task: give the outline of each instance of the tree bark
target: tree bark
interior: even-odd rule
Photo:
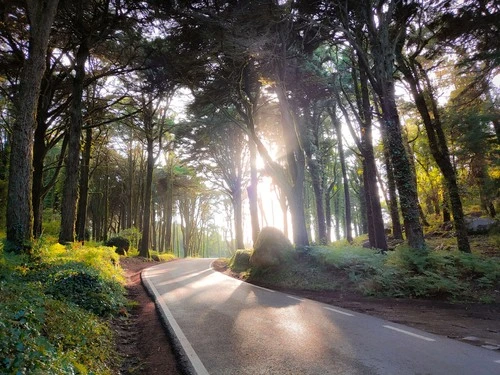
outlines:
[[[343,181],[344,198],[345,210],[345,237],[349,243],[353,243],[352,232],[351,204],[350,199],[349,184],[348,182],[344,151],[342,138],[342,134],[340,122],[335,112],[335,109],[331,109],[329,112],[334,126],[337,137],[337,143]]]
[[[46,62],[45,58],[52,24],[57,10],[58,0],[49,0],[42,2],[35,0],[27,0],[26,4],[30,23],[30,38],[28,56],[23,65],[21,74],[19,91],[14,103],[14,108],[16,119],[12,131],[6,218],[7,240],[11,244],[14,251],[19,252],[31,247],[30,243],[33,236],[32,180],[33,134],[36,127],[36,116],[38,100],[42,78],[46,68]]]
[[[257,153],[256,146],[252,139],[249,139],[250,165],[250,184],[247,188],[247,190],[249,201],[249,207],[251,223],[252,233],[252,240],[254,244],[257,240],[258,236],[260,232],[260,227],[258,213],[258,183],[257,168],[256,163]],[[254,132],[253,121],[250,126]]]
[[[92,142],[92,129],[88,128],[86,131],[85,143],[82,161],[83,162],[80,175],[80,181],[79,185],[80,189],[80,196],[78,202],[78,208],[76,224],[77,234],[78,241],[85,241],[86,237],[87,208],[88,200],[90,165]]]
[[[471,251],[464,219],[463,209],[455,172],[450,159],[449,151],[443,130],[436,100],[433,93],[430,85],[430,81],[425,71],[415,61],[405,60],[402,54],[398,54],[398,60],[400,68],[409,84],[411,92],[419,112],[423,120],[429,142],[431,153],[442,174],[446,184],[451,209],[453,217],[458,249],[463,252],[470,253]],[[422,76],[424,82],[421,82],[420,76]]]
[[[236,249],[244,249],[243,226],[242,198],[241,183],[239,180],[233,191],[232,198],[233,210],[234,214],[235,236],[235,241]]]
[[[78,195],[78,187],[80,164],[80,155],[81,137],[83,121],[82,116],[82,107],[83,91],[85,75],[85,63],[89,55],[89,48],[86,41],[83,41],[77,52],[75,67],[75,76],[73,80],[73,90],[71,107],[70,111],[71,115],[69,133],[68,153],[67,154],[65,174],[66,175],[63,188],[63,194],[61,206],[61,225],[59,237],[59,243],[63,244],[75,241],[75,229]]]
[[[152,193],[152,185],[154,165],[154,140],[150,137],[147,141],[147,158],[146,179],[144,197],[144,207],[143,211],[142,232],[142,236],[139,248],[139,255],[148,258],[149,256],[150,234],[151,213]]]

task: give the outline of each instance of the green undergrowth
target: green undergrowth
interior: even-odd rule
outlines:
[[[427,298],[457,301],[487,302],[499,302],[498,291],[500,287],[500,258],[496,256],[485,256],[481,254],[468,254],[455,251],[432,250],[418,251],[402,246],[385,254],[369,249],[347,243],[334,246],[313,246],[301,251],[294,250],[281,266],[267,269],[253,269],[249,267],[245,268],[233,260],[227,263],[234,272],[242,272],[248,281],[273,287],[303,290],[350,290],[370,296],[404,298]]]
[[[156,261],[160,261],[165,262],[171,261],[177,258],[174,253],[168,252],[161,252],[153,250],[149,250],[149,259]],[[130,257],[138,257],[139,253],[138,249],[134,248],[132,248],[127,252],[127,256]]]
[[[4,252],[3,246],[0,242],[0,338],[0,374],[112,374],[118,362],[113,336],[108,322],[109,318],[119,313],[126,304],[123,285],[124,281],[119,262],[119,258],[112,248],[97,246],[68,245],[50,244],[40,240],[35,245],[31,255],[20,255]]]

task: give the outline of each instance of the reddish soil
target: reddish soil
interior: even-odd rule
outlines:
[[[181,372],[177,365],[177,361],[172,347],[156,310],[155,305],[142,284],[140,275],[142,270],[159,263],[136,257],[122,257],[120,263],[125,272],[127,283],[126,287],[128,298],[134,303],[125,316],[115,320],[113,325],[116,333],[118,350],[123,358],[123,362],[119,373],[129,375],[154,375],[158,374],[173,375],[180,375]]]
[[[487,347],[493,350],[500,350],[500,304],[463,304],[440,301],[401,299],[385,299],[365,297],[354,292],[321,292],[290,290],[284,290],[288,293],[353,310],[414,327],[433,333],[464,341],[474,345]],[[121,258],[121,265],[127,277],[127,290],[129,299],[135,302],[136,306],[132,307],[125,316],[115,320],[114,327],[117,334],[117,346],[124,359],[120,374],[135,375],[172,374],[181,375],[174,352],[157,313],[154,304],[141,283],[140,274],[142,270],[158,263],[144,260],[140,258]],[[231,276],[239,277],[225,268],[225,263],[214,262],[214,268]]]

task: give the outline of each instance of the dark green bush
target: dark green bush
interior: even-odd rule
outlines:
[[[130,246],[130,242],[127,238],[119,236],[118,236],[110,238],[105,245],[111,247],[116,247],[116,252],[121,255],[126,255],[128,250]]]
[[[123,290],[122,286],[118,283],[113,281],[103,279],[95,269],[78,262],[69,262],[58,266],[49,273],[47,280],[47,293],[53,296],[55,299],[69,301],[88,311],[92,312],[99,316],[107,316],[117,312],[124,303]]]

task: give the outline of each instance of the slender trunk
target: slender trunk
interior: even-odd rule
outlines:
[[[352,235],[352,228],[351,207],[349,187],[344,151],[342,139],[342,135],[340,122],[335,112],[335,109],[330,111],[330,116],[336,132],[337,138],[337,143],[342,174],[343,179],[345,211],[345,237],[350,244],[353,240]]]
[[[78,241],[84,241],[86,238],[85,233],[87,218],[87,210],[88,198],[89,182],[90,164],[92,144],[92,128],[86,129],[85,143],[82,161],[82,165],[80,177],[80,197],[78,203],[78,209],[76,225],[77,231],[77,237]]]
[[[33,236],[33,213],[31,189],[32,183],[33,134],[36,127],[35,119],[40,91],[41,81],[46,68],[46,55],[51,27],[57,10],[58,0],[49,0],[42,2],[34,0],[26,1],[30,24],[30,38],[28,56],[23,65],[18,94],[14,102],[14,107],[16,118],[12,131],[8,189],[7,197],[6,224],[7,239],[15,251],[20,252],[29,247]]]
[[[143,219],[142,224],[142,236],[139,248],[139,252],[140,256],[148,258],[149,257],[150,235],[151,210],[152,194],[152,186],[154,163],[154,148],[153,150],[154,140],[150,137],[147,141],[147,158],[146,179],[144,197]]]
[[[168,180],[167,188],[166,195],[167,193],[165,208],[165,214],[164,212],[165,220],[165,240],[166,246],[168,250],[173,250],[172,227],[173,202],[173,192],[172,173],[170,173]]]
[[[410,61],[405,61],[402,55],[398,54],[398,61],[401,69],[409,85],[418,110],[423,120],[429,142],[431,153],[442,174],[446,184],[451,209],[453,216],[458,249],[463,252],[471,252],[470,245],[468,239],[461,200],[455,172],[450,159],[449,151],[443,130],[436,100],[433,93],[429,78],[424,70],[415,61],[413,66],[410,65]],[[423,76],[426,89],[422,88],[419,74]]]
[[[392,226],[392,231],[394,239],[403,239],[403,235],[398,206],[398,198],[396,189],[396,185],[394,175],[392,164],[389,153],[388,146],[388,141],[386,138],[385,132],[383,132],[384,140],[384,158],[386,170],[387,177],[387,181],[388,199],[387,203],[389,210],[391,218]]]
[[[78,197],[78,187],[80,159],[80,152],[82,125],[82,103],[85,72],[85,63],[89,55],[89,48],[84,40],[80,46],[77,52],[75,68],[75,76],[73,80],[73,95],[70,113],[71,113],[68,150],[66,162],[66,176],[63,189],[63,197],[61,205],[61,227],[59,237],[59,243],[64,244],[68,242],[73,242],[75,238],[75,231],[76,213]]]

